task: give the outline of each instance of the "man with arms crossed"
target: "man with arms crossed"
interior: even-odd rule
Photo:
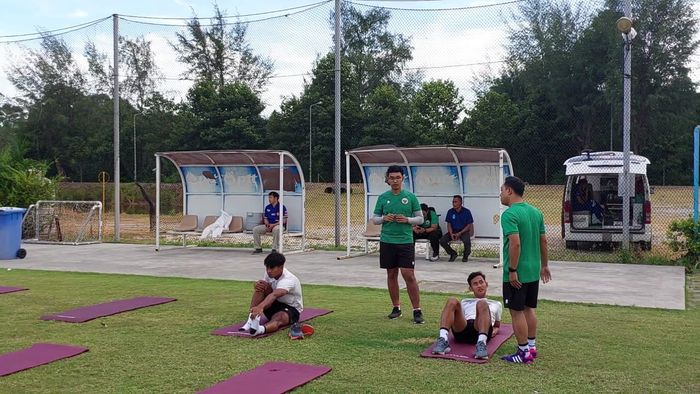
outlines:
[[[450,352],[448,334],[451,329],[455,340],[460,343],[476,344],[475,358],[488,359],[487,341],[497,334],[500,327],[502,312],[502,306],[500,302],[486,298],[488,284],[483,273],[477,271],[470,274],[467,279],[469,288],[474,294],[474,298],[465,298],[461,302],[454,298],[449,298],[442,312],[440,325],[439,336],[432,351],[433,354],[444,354]]]
[[[502,357],[506,362],[530,364],[537,357],[536,342],[537,319],[534,311],[537,306],[539,279],[546,283],[552,279],[548,264],[546,234],[542,211],[523,201],[525,185],[518,177],[508,176],[501,187],[500,196],[501,203],[508,207],[501,216],[501,224],[504,240],[503,253],[504,259],[503,282],[503,297],[505,306],[510,311],[513,328],[518,345],[516,353]]]
[[[372,220],[377,225],[382,225],[380,240],[380,267],[387,270],[387,284],[393,308],[388,317],[394,320],[402,315],[400,306],[398,276],[400,270],[406,286],[413,308],[413,319],[415,324],[423,324],[424,320],[420,305],[419,287],[414,273],[415,259],[415,253],[413,235],[413,226],[422,224],[424,220],[418,199],[413,193],[401,189],[404,178],[402,168],[396,165],[391,165],[386,171],[386,181],[392,188],[378,197]]]

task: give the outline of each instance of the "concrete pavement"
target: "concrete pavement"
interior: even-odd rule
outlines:
[[[103,244],[76,246],[24,244],[28,254],[24,260],[0,260],[0,267],[45,270],[149,275],[153,276],[252,281],[260,278],[263,272],[262,255],[252,255],[250,250],[224,248],[164,247],[157,253],[152,245],[116,244]],[[540,287],[540,298],[559,301],[673,309],[685,309],[685,275],[683,267],[570,262],[550,262],[553,281]],[[287,267],[306,284],[315,284],[386,289],[386,275],[378,266],[378,255],[372,255],[337,261],[342,252],[315,251],[287,255]],[[471,271],[480,270],[486,274],[491,294],[500,296],[502,287],[501,270],[492,268],[494,261],[487,259],[475,259],[467,263],[442,261],[430,262],[420,258],[416,263],[416,273],[422,291],[462,293],[466,290],[466,277]]]

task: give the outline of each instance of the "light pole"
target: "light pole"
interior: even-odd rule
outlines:
[[[317,101],[319,102],[314,103],[309,106],[309,182],[312,182],[312,110],[314,106],[320,105],[324,102],[321,101]]]
[[[630,176],[629,172],[630,156],[630,123],[631,101],[631,43],[637,34],[635,30],[632,26],[630,1],[625,1],[625,16],[618,19],[615,26],[622,35],[624,43],[623,56],[624,54],[624,69],[623,73],[624,91],[623,118],[623,193],[622,198],[623,202],[622,223],[622,246],[623,250],[629,250],[630,210]]]
[[[136,137],[136,124],[135,120],[137,115],[143,115],[143,113],[135,113],[133,116],[133,151],[134,179],[134,183],[136,183],[137,179],[137,165],[136,150],[137,146]]]

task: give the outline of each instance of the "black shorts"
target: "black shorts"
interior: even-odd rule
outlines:
[[[479,333],[474,324],[475,320],[467,320],[467,325],[463,331],[459,332],[452,332],[456,342],[460,343],[473,344],[477,343]],[[490,326],[487,335],[487,341],[491,339],[493,331],[493,326]]]
[[[267,308],[263,312],[269,322],[272,318],[272,316],[281,311],[286,312],[289,318],[289,324],[293,324],[299,321],[299,311],[295,308],[276,300]]]
[[[503,287],[503,291],[504,307],[517,311],[522,311],[526,307],[533,308],[537,308],[539,282],[538,280],[533,282],[523,283],[520,289],[516,289],[508,282],[504,282]]]
[[[380,242],[380,268],[386,269],[399,268],[408,268],[413,269],[415,265],[415,248],[414,243],[400,244],[395,244]]]

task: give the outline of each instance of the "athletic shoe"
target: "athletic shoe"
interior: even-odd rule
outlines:
[[[290,327],[288,335],[291,339],[295,340],[304,338],[304,335],[302,331],[301,325],[299,323],[295,323]]]
[[[502,360],[512,363],[520,363],[529,364],[533,362],[534,360],[532,356],[529,351],[523,351],[519,349],[514,354],[501,357]]]
[[[453,253],[449,255],[451,256],[450,257],[448,261],[450,262],[454,262],[456,259],[458,255],[457,253]]]
[[[239,331],[249,331],[251,327],[252,320],[249,318],[244,325],[239,328]]]
[[[251,253],[254,254],[259,254],[263,253],[263,250],[261,249],[256,249]]]
[[[256,336],[261,335],[265,333],[265,330],[264,325],[259,325],[258,327],[251,335],[255,337]],[[252,332],[252,329],[251,330]]]
[[[249,318],[249,332],[251,335],[255,335],[256,331],[258,331],[258,330],[260,326],[259,321],[257,318],[253,319],[254,318]]]
[[[476,344],[476,351],[474,355],[475,358],[480,359],[488,359],[488,354],[487,347],[486,343],[482,341],[478,341]]]
[[[433,347],[432,354],[438,354],[443,355],[450,352],[452,350],[451,349],[447,340],[441,337],[439,337],[436,342],[435,346]]]
[[[428,259],[431,261],[435,261],[439,260],[439,256],[438,254],[434,254]]]
[[[468,262],[468,256],[463,256],[461,260],[463,262]]]
[[[396,307],[393,307],[392,311],[387,317],[390,319],[395,319],[401,316],[402,314],[402,312],[400,308],[395,306]]]
[[[537,351],[536,347],[530,347],[529,349],[530,355],[531,355],[533,359],[537,358]]]
[[[414,310],[413,313],[413,320],[415,324],[423,324],[425,321],[421,310]]]
[[[277,253],[277,250],[275,249],[271,249],[271,253]]]

